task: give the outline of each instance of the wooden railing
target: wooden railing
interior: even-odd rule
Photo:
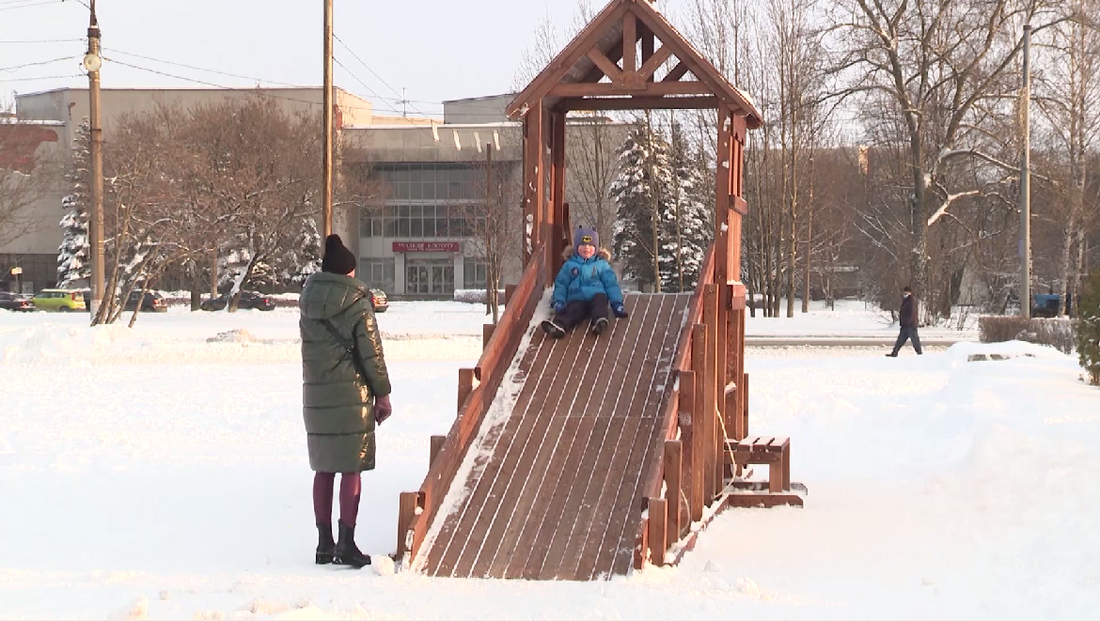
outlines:
[[[726,346],[717,342],[719,322],[726,320],[729,309],[721,309],[718,305],[720,284],[715,283],[715,245],[711,243],[688,313],[674,363],[678,384],[670,396],[663,414],[664,439],[662,459],[654,461],[646,475],[643,493],[647,501],[647,514],[640,524],[635,547],[635,567],[641,568],[648,557],[654,564],[662,565],[668,548],[689,533],[691,523],[702,519],[704,509],[719,493],[723,485],[725,435],[718,414],[719,383],[725,383],[725,373],[718,368],[718,346]]]
[[[399,505],[397,559],[407,558],[410,563],[414,560],[449,488],[514,357],[545,289],[547,252],[542,244],[532,255],[519,281],[506,303],[506,308],[497,325],[485,327],[486,346],[475,368],[459,370],[458,415],[447,436],[432,436],[429,470],[418,492],[401,492]]]

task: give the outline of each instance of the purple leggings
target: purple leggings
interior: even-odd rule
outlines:
[[[317,525],[331,524],[334,491],[335,473],[317,472],[314,479],[313,492],[313,501],[316,521]],[[361,488],[361,478],[360,473],[341,473],[340,492],[340,521],[349,526],[355,526],[359,504]]]

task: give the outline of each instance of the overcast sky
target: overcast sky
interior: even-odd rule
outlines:
[[[540,23],[548,17],[563,31],[570,26],[577,0],[335,0],[334,33],[350,50],[335,41],[335,77],[335,84],[372,101],[378,113],[401,111],[402,88],[406,89],[409,114],[439,115],[442,100],[489,95],[510,91],[519,62]],[[103,87],[269,86],[290,85],[317,86],[321,85],[323,0],[98,0],[97,7],[106,61],[101,73]],[[79,63],[85,51],[89,0],[0,0],[0,108],[14,99],[13,92],[26,93],[88,84]],[[591,0],[597,11],[605,1]]]

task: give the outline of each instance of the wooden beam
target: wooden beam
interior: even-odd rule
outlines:
[[[704,367],[702,417],[705,422],[706,436],[703,446],[706,453],[706,459],[704,477],[706,482],[704,489],[708,502],[720,493],[722,483],[721,477],[716,475],[720,472],[721,454],[718,449],[720,432],[717,416],[718,381],[722,376],[718,371],[718,293],[716,284],[710,283],[703,286],[703,316],[707,336]]]
[[[614,81],[618,80],[622,73],[618,66],[610,60],[597,48],[592,48],[586,54],[600,70],[603,75]]]
[[[716,109],[720,103],[718,97],[708,96],[691,96],[673,97],[651,96],[646,95],[636,96],[626,97],[600,98],[569,97],[561,99],[558,105],[562,110],[623,110],[646,109]]]
[[[667,520],[668,510],[666,500],[662,498],[648,498],[648,534],[651,562],[657,566],[663,566],[665,553],[667,549]]]
[[[648,81],[650,81],[654,73],[671,55],[671,49],[667,46],[663,46],[646,60],[638,71],[641,76]]]
[[[487,346],[495,330],[496,326],[495,324],[483,324],[483,348]]]
[[[609,3],[577,36],[569,46],[561,51],[550,63],[506,108],[506,114],[513,118],[525,108],[532,109],[541,104],[541,100],[552,85],[557,84],[598,41],[607,31],[599,26],[605,26],[615,20],[620,19],[627,9],[623,4]]]
[[[689,70],[689,66],[680,60],[675,67],[663,78],[662,82],[673,82],[681,80],[686,75]]]
[[[551,90],[550,95],[565,97],[603,96],[622,95],[626,94],[635,95],[715,95],[714,91],[709,86],[702,82],[695,81],[646,83],[636,89],[628,89],[608,83],[575,83],[559,84]]]
[[[628,11],[623,14],[623,46],[623,61],[622,66],[624,72],[633,72],[637,70],[636,56],[637,34],[637,18],[633,12]]]
[[[551,112],[551,136],[550,140],[551,160],[551,197],[550,221],[551,229],[550,236],[546,243],[549,245],[548,274],[555,276],[563,261],[562,252],[568,245],[563,241],[569,233],[564,227],[566,222],[565,213],[566,136],[566,111]]]
[[[681,426],[683,475],[687,480],[687,491],[689,515],[689,521],[700,521],[703,513],[703,485],[696,466],[697,452],[697,427],[695,423],[696,375],[694,371],[680,370],[678,374],[679,383],[678,412],[681,419]],[[693,325],[692,338],[693,347],[695,340],[694,327]]]
[[[667,521],[666,541],[670,543],[677,541],[680,537],[681,528],[680,523],[680,499],[683,491],[682,470],[682,446],[679,440],[666,440],[664,447],[664,477],[666,485]]]
[[[708,480],[706,475],[708,446],[706,402],[705,396],[706,388],[706,373],[708,342],[707,326],[700,323],[692,325],[691,367],[695,377],[694,387],[695,391],[694,403],[695,407],[692,417],[693,435],[691,477],[693,495],[698,491],[700,507],[697,514],[693,505],[692,521],[699,521],[702,517],[702,507],[707,506]]]
[[[442,435],[431,435],[430,440],[429,469],[433,463],[434,463],[440,452],[448,436]]]
[[[458,404],[457,402],[458,411],[461,412],[467,399],[474,389],[473,383],[475,378],[475,368],[459,368],[458,391]]]
[[[399,561],[407,556],[411,551],[412,542],[407,535],[411,524],[416,516],[417,505],[419,497],[419,492],[401,492],[399,496],[399,512],[397,528],[397,541],[396,554]]]

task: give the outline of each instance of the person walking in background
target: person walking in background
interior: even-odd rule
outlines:
[[[900,333],[891,353],[885,355],[889,357],[897,357],[900,350],[907,340],[911,340],[913,348],[918,355],[923,354],[917,327],[917,307],[910,287],[906,286],[902,290],[902,299],[899,316]]]
[[[578,227],[574,235],[574,245],[563,253],[564,263],[555,280],[551,303],[555,316],[540,323],[543,331],[553,338],[561,338],[576,325],[586,318],[590,320],[590,331],[598,336],[608,325],[608,307],[619,319],[629,316],[623,304],[623,295],[616,276],[610,263],[610,252],[599,247],[598,233],[593,229]]]
[[[334,234],[326,238],[321,272],[314,273],[306,281],[299,300],[303,379],[303,412],[310,465],[315,474],[313,488],[313,503],[319,538],[314,561],[318,564],[338,563],[358,568],[371,564],[371,559],[357,548],[354,538],[361,488],[361,473],[375,468],[375,428],[392,414],[390,399],[391,386],[368,287],[355,278],[356,257],[343,244],[339,236]],[[341,473],[338,541],[333,541],[332,520],[335,473]]]

